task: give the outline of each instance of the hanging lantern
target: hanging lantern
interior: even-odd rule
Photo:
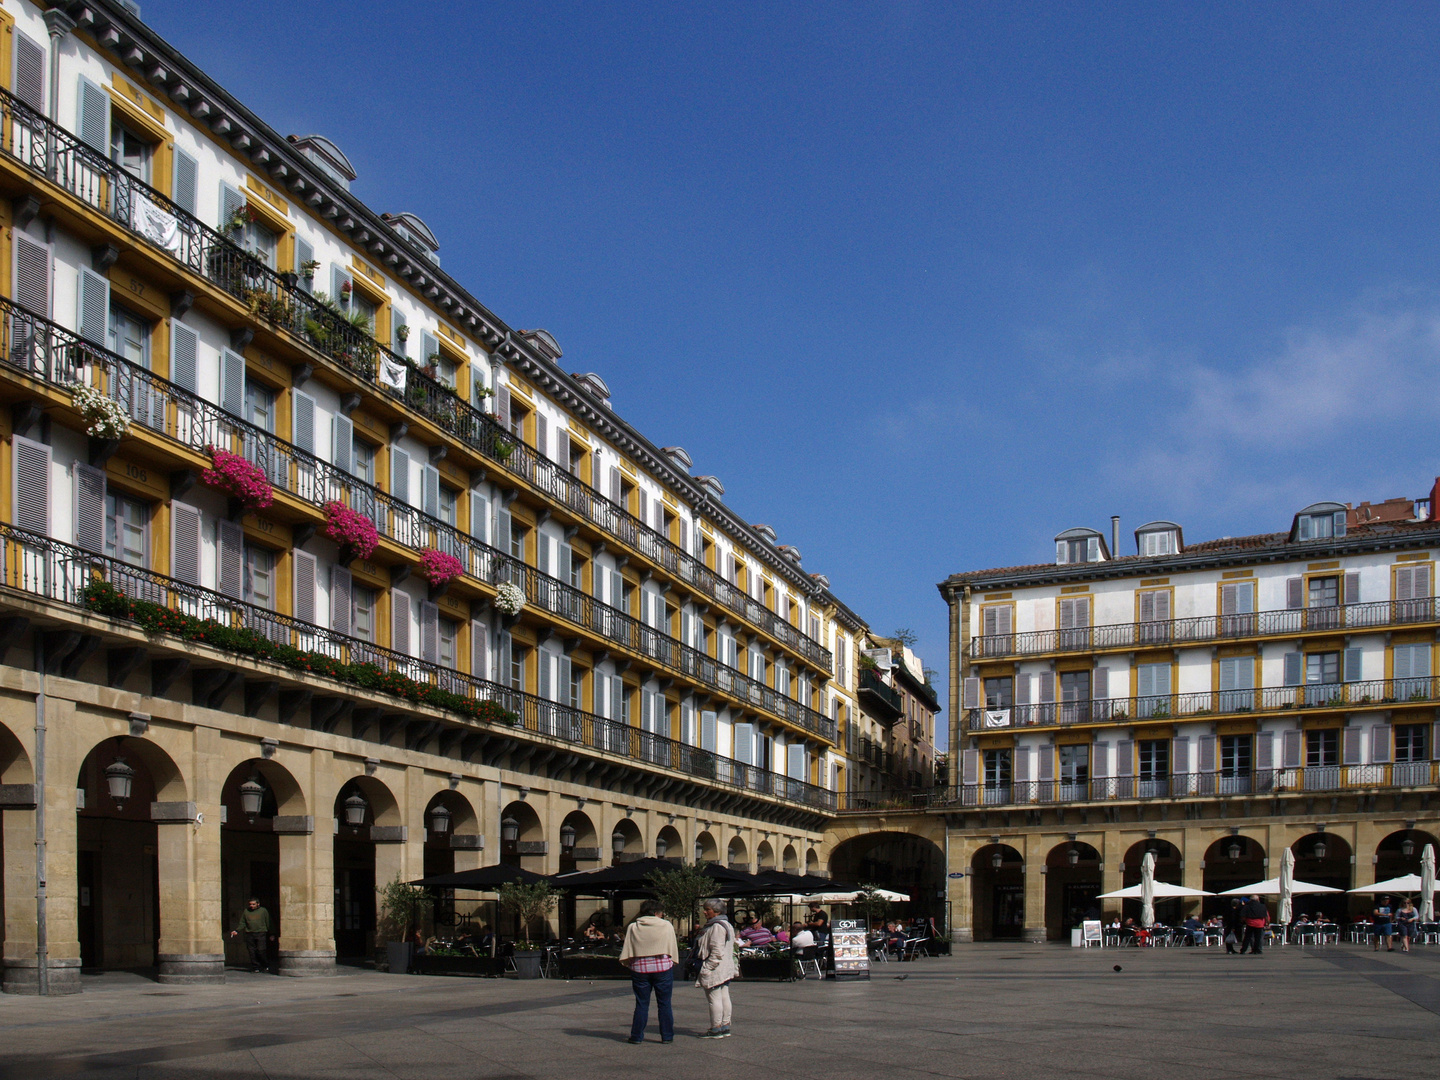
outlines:
[[[123,808],[124,802],[131,796],[135,769],[127,764],[121,757],[117,756],[116,760],[104,770],[105,777],[110,796],[115,800],[118,808]]]
[[[1077,866],[1080,859],[1080,852],[1078,846],[1071,844],[1067,851],[1067,858],[1068,864],[1072,867]]]
[[[1004,860],[1003,854],[998,850],[991,855],[991,864],[993,869],[998,870],[1002,867]]]
[[[362,795],[357,792],[347,798],[344,803],[346,824],[355,827],[363,825],[368,808],[368,803]]]
[[[655,853],[657,858],[664,858],[668,847],[668,842],[662,837],[657,837],[655,844]]]
[[[566,823],[560,828],[560,839],[562,850],[571,850],[574,848],[576,839],[576,831],[572,824]]]
[[[618,828],[611,834],[612,850],[614,855],[618,856],[623,853],[626,845],[626,840],[624,835]]]
[[[502,841],[506,843],[513,843],[518,840],[519,830],[519,824],[517,820],[508,816],[502,819],[501,826],[501,833]]]
[[[1414,853],[1415,847],[1414,841],[1407,835],[1402,841],[1400,845],[1401,855],[1407,858],[1411,857]]]
[[[1226,850],[1228,856],[1232,862],[1238,860],[1242,852],[1241,842],[1237,839],[1230,842]]]
[[[432,831],[439,836],[444,836],[449,832],[452,816],[450,811],[442,804],[436,804],[431,811],[430,819]]]
[[[1312,849],[1312,853],[1315,858],[1321,860],[1325,859],[1328,849],[1325,840],[1321,839],[1315,842]]]
[[[253,775],[248,780],[241,784],[239,788],[242,812],[246,815],[248,822],[252,824],[261,811],[266,790],[257,775]]]
[[[697,839],[694,845],[694,861],[697,866],[703,861],[704,850],[702,842]]]

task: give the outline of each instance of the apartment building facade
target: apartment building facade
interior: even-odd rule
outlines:
[[[375,947],[375,883],[503,860],[546,872],[647,853],[812,870],[843,771],[836,722],[853,708],[853,620],[769,527],[745,522],[680,446],[658,447],[619,417],[599,374],[567,371],[552,335],[509,327],[441,269],[438,239],[414,213],[377,213],[351,194],[355,165],[327,138],[277,134],[119,2],[0,3],[0,222],[3,227],[0,486],[0,785],[6,990],[74,992],[80,967],[157,966],[166,982],[223,978],[223,930],[246,895],[258,894],[279,917],[281,970],[320,974]]]

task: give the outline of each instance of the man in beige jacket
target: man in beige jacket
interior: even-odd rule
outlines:
[[[736,936],[733,928],[725,916],[723,903],[718,900],[706,900],[703,905],[706,923],[697,941],[695,955],[699,965],[699,973],[696,984],[705,992],[710,1018],[710,1028],[701,1038],[723,1038],[731,1035],[731,1004],[729,983],[738,976],[735,948]]]
[[[673,1043],[674,1031],[672,1004],[673,969],[679,958],[679,949],[673,925],[664,916],[660,901],[648,900],[641,905],[640,913],[627,929],[619,962],[631,971],[635,1003],[629,1044],[643,1043],[647,1020],[652,989],[655,995],[662,1043]]]

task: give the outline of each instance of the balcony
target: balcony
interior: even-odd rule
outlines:
[[[102,607],[91,587],[100,582],[109,583],[119,594],[173,615],[171,621],[155,632],[235,650],[238,664],[267,659],[292,669],[301,685],[312,672],[337,677],[370,691],[390,691],[427,706],[450,707],[456,723],[475,732],[501,732],[517,728],[611,756],[648,764],[748,793],[781,799],[825,812],[834,810],[834,793],[658,735],[400,653],[62,543],[0,524],[0,592],[8,591],[18,601],[37,597],[89,614]],[[443,702],[408,692],[406,679],[421,693],[437,689],[470,704],[490,703],[501,718],[491,722],[473,719]],[[417,750],[436,733],[436,723],[419,716],[401,726],[407,747]],[[504,724],[504,713],[516,719]]]
[[[860,672],[858,695],[862,704],[873,718],[888,727],[903,715],[903,701],[898,691],[884,683],[875,671],[863,667]]]
[[[973,661],[1063,653],[1077,653],[1158,648],[1256,638],[1294,638],[1301,635],[1380,630],[1391,626],[1435,623],[1438,617],[1435,597],[1416,599],[1269,611],[1250,614],[1202,616],[1153,622],[1110,624],[1080,628],[973,637],[968,655]]]
[[[317,353],[375,393],[412,410],[475,452],[527,482],[555,504],[640,553],[704,597],[726,608],[827,674],[833,672],[832,653],[747,595],[675,544],[500,427],[496,420],[427,376],[407,358],[398,355],[300,287],[294,274],[277,273],[239,248],[231,238],[215,230],[4,90],[0,90],[0,152],[108,219],[147,246],[236,300],[257,324],[310,353]],[[377,376],[381,359],[406,370],[405,390],[396,390]]]
[[[1124,698],[1113,698],[1013,706],[1001,709],[968,709],[967,724],[972,731],[1088,724],[1131,724],[1139,722],[1279,713],[1291,711],[1329,711],[1440,703],[1440,678],[1424,677],[1393,680],[1377,680]]]
[[[133,421],[177,448],[204,455],[211,446],[238,453],[260,466],[274,488],[306,505],[311,525],[320,519],[321,507],[333,500],[361,512],[374,523],[381,537],[416,554],[429,547],[455,555],[472,581],[495,588],[507,581],[520,587],[534,607],[658,663],[664,667],[834,742],[835,721],[606,604],[434,518],[158,376],[0,297],[0,359],[27,375],[61,390],[78,381],[123,404]]]

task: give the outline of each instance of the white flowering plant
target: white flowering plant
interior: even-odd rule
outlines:
[[[501,613],[512,617],[518,615],[524,607],[525,601],[525,593],[517,586],[508,582],[501,585],[497,591],[495,606]]]
[[[70,386],[73,402],[86,424],[86,431],[89,436],[105,439],[119,439],[127,435],[130,425],[130,417],[120,404],[92,387],[77,383]]]

